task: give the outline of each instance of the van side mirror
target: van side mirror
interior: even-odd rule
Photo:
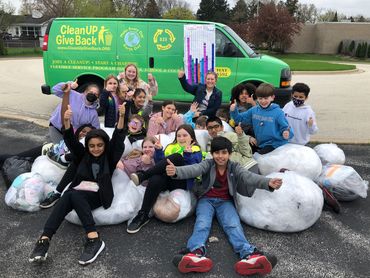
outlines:
[[[44,85],[41,86],[41,90],[43,94],[49,95],[51,94],[51,90],[49,85],[44,84]]]

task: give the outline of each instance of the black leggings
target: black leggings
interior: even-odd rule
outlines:
[[[186,180],[181,180],[173,179],[166,175],[167,158],[175,165],[178,166],[184,166],[184,161],[183,156],[177,153],[169,156],[162,160],[154,166],[146,171],[143,172],[145,180],[149,179],[148,185],[146,189],[141,209],[143,211],[148,215],[150,211],[157,199],[157,198],[161,192],[167,190],[171,191],[177,189],[181,189],[186,190],[187,186]]]
[[[57,203],[49,217],[46,222],[42,236],[46,236],[50,239],[54,235],[68,213],[74,209],[76,212],[86,232],[87,233],[96,231],[95,223],[93,218],[92,211],[102,205],[99,194],[98,192],[82,191],[72,189],[65,192],[61,198]]]

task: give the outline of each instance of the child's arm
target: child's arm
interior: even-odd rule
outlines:
[[[123,104],[119,106],[119,116],[117,125],[114,131],[111,139],[109,143],[110,147],[110,152],[109,157],[110,169],[115,169],[115,168],[123,153],[125,148],[125,146],[124,142],[127,134],[127,131],[124,127],[125,108],[125,104]]]
[[[251,117],[253,108],[247,110],[247,111],[240,113],[239,113],[236,101],[235,99],[234,101],[230,106],[230,117],[235,120],[235,124],[237,124],[240,122],[248,124],[252,124],[252,122]]]
[[[70,82],[61,82],[57,84],[54,86],[53,86],[52,90],[56,96],[61,97],[62,97],[64,93],[63,89],[65,85],[65,84],[70,83],[68,84],[73,84],[74,82],[72,81],[68,81]],[[80,93],[75,91],[73,89],[71,90],[70,91],[71,96],[73,94],[80,95]]]
[[[148,126],[147,136],[152,136],[160,134],[163,129],[162,127],[163,119],[162,117],[158,116],[156,115],[158,114],[154,114],[154,116],[150,118]]]
[[[85,150],[83,144],[78,141],[74,133],[72,125],[70,120],[72,116],[72,111],[70,105],[67,105],[67,109],[64,115],[63,122],[64,122],[63,137],[65,143],[68,148],[73,155],[79,159],[83,157]]]
[[[315,114],[311,109],[311,113],[309,115],[308,122],[307,120],[307,125],[309,129],[309,134],[313,134],[317,133],[318,129],[317,123],[316,120]]]
[[[168,165],[166,167],[166,171],[167,175],[173,178],[178,179],[188,179],[197,177],[202,175],[210,171],[212,160],[213,159],[208,159],[204,160],[201,162],[196,164],[183,166],[175,166],[168,158],[167,161]]]
[[[235,130],[237,135],[238,147],[237,151],[242,154],[242,156],[246,157],[251,158],[253,157],[251,148],[249,143],[250,137],[245,134],[241,126],[241,123],[239,123],[239,125],[235,127]]]
[[[201,151],[191,152],[184,151],[183,155],[184,161],[186,165],[190,165],[194,164],[199,163],[202,161],[202,155]]]
[[[294,135],[293,130],[289,125],[288,121],[287,121],[284,113],[283,110],[281,110],[277,118],[278,129],[280,130],[282,137],[286,140],[293,138]]]
[[[99,100],[99,105],[100,105],[97,111],[99,115],[104,115],[106,110],[107,104],[108,106],[109,91],[108,91],[105,89],[103,89],[100,95]]]

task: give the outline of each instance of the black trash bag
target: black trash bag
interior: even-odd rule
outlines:
[[[14,156],[7,158],[4,162],[2,167],[2,171],[6,186],[9,188],[16,177],[20,175],[21,174],[32,171],[31,170],[32,164],[32,158],[28,157],[23,157]]]

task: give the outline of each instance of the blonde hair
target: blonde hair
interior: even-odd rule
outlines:
[[[135,87],[130,89],[136,89],[138,87],[140,78],[139,77],[139,71],[136,65],[132,63],[128,64],[127,64],[124,69],[125,76],[124,80],[126,83],[128,87],[131,84]],[[128,79],[126,75],[126,71],[128,67],[132,67],[131,66],[135,68],[136,70],[136,76],[132,81]]]
[[[141,150],[137,149],[133,149],[127,156],[126,159],[130,159],[137,158],[143,155],[143,152]],[[155,144],[157,140],[154,136],[148,136],[143,139],[141,146],[143,148],[144,143],[148,141],[152,143],[153,144]]]
[[[107,84],[107,82],[111,79],[113,79],[117,81],[117,85],[116,92],[115,91],[116,95],[119,95],[120,91],[119,85],[119,81],[117,77],[115,75],[111,74],[110,74],[105,78],[104,83],[104,88],[106,88]]]

